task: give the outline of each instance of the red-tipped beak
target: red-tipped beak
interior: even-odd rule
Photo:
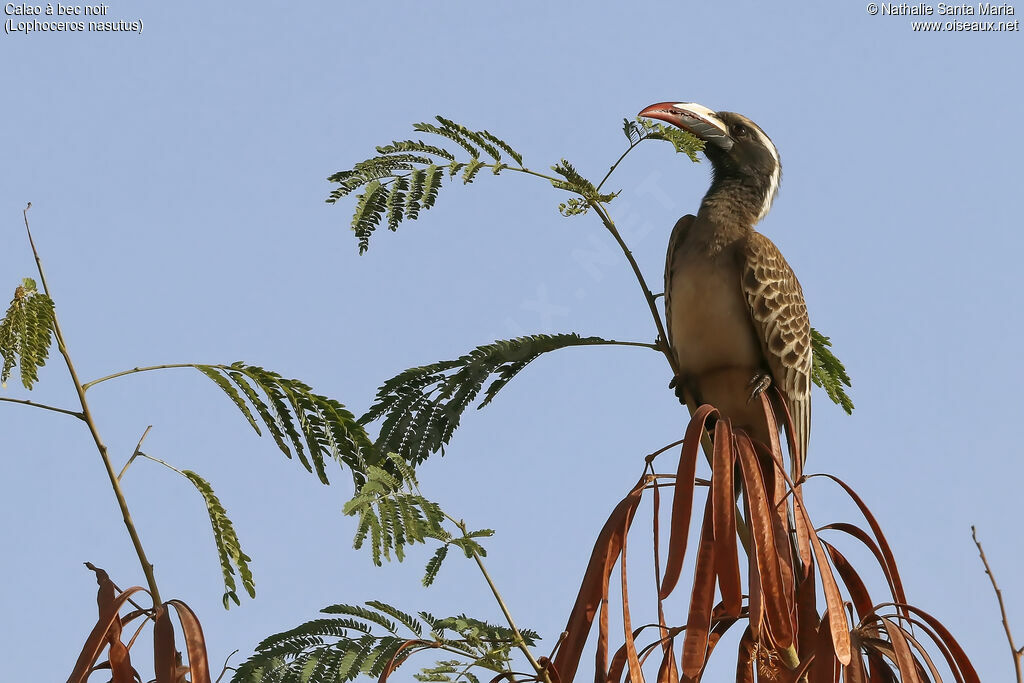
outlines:
[[[712,143],[727,150],[732,147],[733,141],[724,123],[720,120],[715,112],[705,106],[694,103],[682,103],[664,102],[648,106],[640,112],[639,116],[663,121],[687,131],[708,143]]]

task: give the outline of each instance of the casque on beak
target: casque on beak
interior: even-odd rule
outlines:
[[[648,106],[640,112],[638,116],[660,120],[678,127],[691,133],[707,143],[714,144],[727,152],[733,146],[734,142],[725,125],[712,110],[702,105],[694,103],[682,103],[664,102]]]

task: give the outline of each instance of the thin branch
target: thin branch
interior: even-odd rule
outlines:
[[[661,347],[655,343],[611,340],[604,340],[591,344],[596,346],[603,345],[623,346],[632,347],[641,347],[651,349],[657,351],[662,351]]]
[[[176,364],[166,364],[150,366],[137,367],[115,373],[93,380],[82,385],[84,391],[95,385],[106,381],[127,375],[144,372],[162,369],[177,368],[194,368],[201,364],[191,363],[180,363]],[[213,367],[223,367],[217,365]]]
[[[671,367],[674,375],[678,373],[677,361],[667,345],[667,336],[663,322],[656,305],[656,298],[647,284],[642,272],[631,251],[626,244],[609,215],[603,203],[596,200],[589,200],[588,202],[598,215],[606,228],[613,236],[628,261],[641,288],[655,323],[658,333],[658,350],[663,352]]]
[[[77,412],[32,401],[30,400],[19,399],[0,397],[0,401],[20,404],[43,409],[51,411],[65,414],[84,420],[84,416],[81,412]]]
[[[162,465],[167,468],[182,475],[182,476],[186,476],[183,471],[171,465],[165,461],[142,452],[139,452],[138,455],[143,458],[157,463]]]
[[[659,455],[669,450],[670,449],[680,445],[684,442],[684,439],[680,439],[665,446],[646,456],[645,460],[649,463],[655,458]]]
[[[142,455],[140,450],[142,444],[152,427],[150,424],[145,430],[139,440],[131,456],[117,476],[119,482],[136,457]]]
[[[162,604],[152,565],[148,560],[130,513],[127,503],[110,459],[107,448],[100,435],[86,399],[85,390],[80,380],[67,348],[58,317],[55,310],[53,315],[54,335],[76,390],[82,409],[82,418],[86,423],[102,460],[123,518],[127,530],[147,580],[148,587],[154,604]],[[53,301],[44,272],[40,256],[34,242],[27,217],[27,211],[31,206],[30,202],[22,212],[28,238],[36,263],[44,293]]]
[[[509,609],[505,603],[502,596],[486,568],[479,554],[474,549],[470,548],[470,552],[489,587],[515,637],[517,646],[525,656],[532,667],[545,683],[551,683],[550,677],[546,668],[539,663],[526,645],[525,640],[515,623]],[[469,533],[468,528],[464,522],[453,518],[445,513],[446,517],[460,529],[464,535]]]
[[[562,643],[568,635],[567,631],[561,632],[548,657],[548,661],[553,661],[558,650]]]
[[[597,186],[596,189],[599,193],[601,188],[619,165],[631,151],[647,138],[642,137],[636,142],[631,144],[611,167],[604,177]]]
[[[217,678],[214,683],[219,683],[225,674],[229,670],[236,670],[232,667],[228,667],[228,663],[231,658],[240,651],[236,649],[229,654],[226,658],[223,665],[221,674]]]
[[[509,170],[523,173],[548,180],[553,183],[560,183],[564,182],[562,179],[552,176],[534,171],[524,167],[512,167],[510,166],[503,170]],[[490,168],[494,168],[497,164],[484,164],[484,167]]]
[[[988,562],[980,542],[977,538],[975,526],[971,525],[971,529],[973,541],[977,547],[986,572],[989,577],[997,598],[1004,628],[1014,662],[1017,683],[1024,683],[1024,669],[1022,669],[1022,660],[1024,660],[1024,647],[1017,649],[1009,624],[1001,591]]]
[[[143,630],[147,625],[149,618],[147,615],[147,618],[143,619],[129,641],[126,645],[126,650],[131,650],[131,649],[139,635],[141,634]]]

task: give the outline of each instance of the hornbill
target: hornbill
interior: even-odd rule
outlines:
[[[713,167],[712,182],[695,216],[687,215],[678,220],[670,237],[665,274],[665,309],[670,347],[677,361],[678,373],[672,383],[680,400],[692,406],[710,403],[753,438],[770,444],[768,427],[758,394],[773,384],[781,391],[796,431],[789,436],[793,473],[796,478],[806,458],[810,424],[810,395],[812,358],[811,331],[801,285],[776,245],[753,228],[767,214],[778,190],[782,170],[777,148],[759,126],[743,115],[729,112],[715,112],[699,104],[666,102],[649,106],[639,113],[643,117],[658,119],[690,132],[705,142],[704,152]],[[777,398],[772,391],[772,399],[782,422]]]

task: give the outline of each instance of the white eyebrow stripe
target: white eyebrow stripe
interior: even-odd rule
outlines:
[[[752,123],[750,127],[755,133],[761,142],[770,152],[775,162],[775,167],[769,180],[769,186],[763,203],[755,222],[758,222],[766,216],[771,207],[779,188],[781,173],[781,164],[778,152],[776,147],[770,139],[757,125]]]

